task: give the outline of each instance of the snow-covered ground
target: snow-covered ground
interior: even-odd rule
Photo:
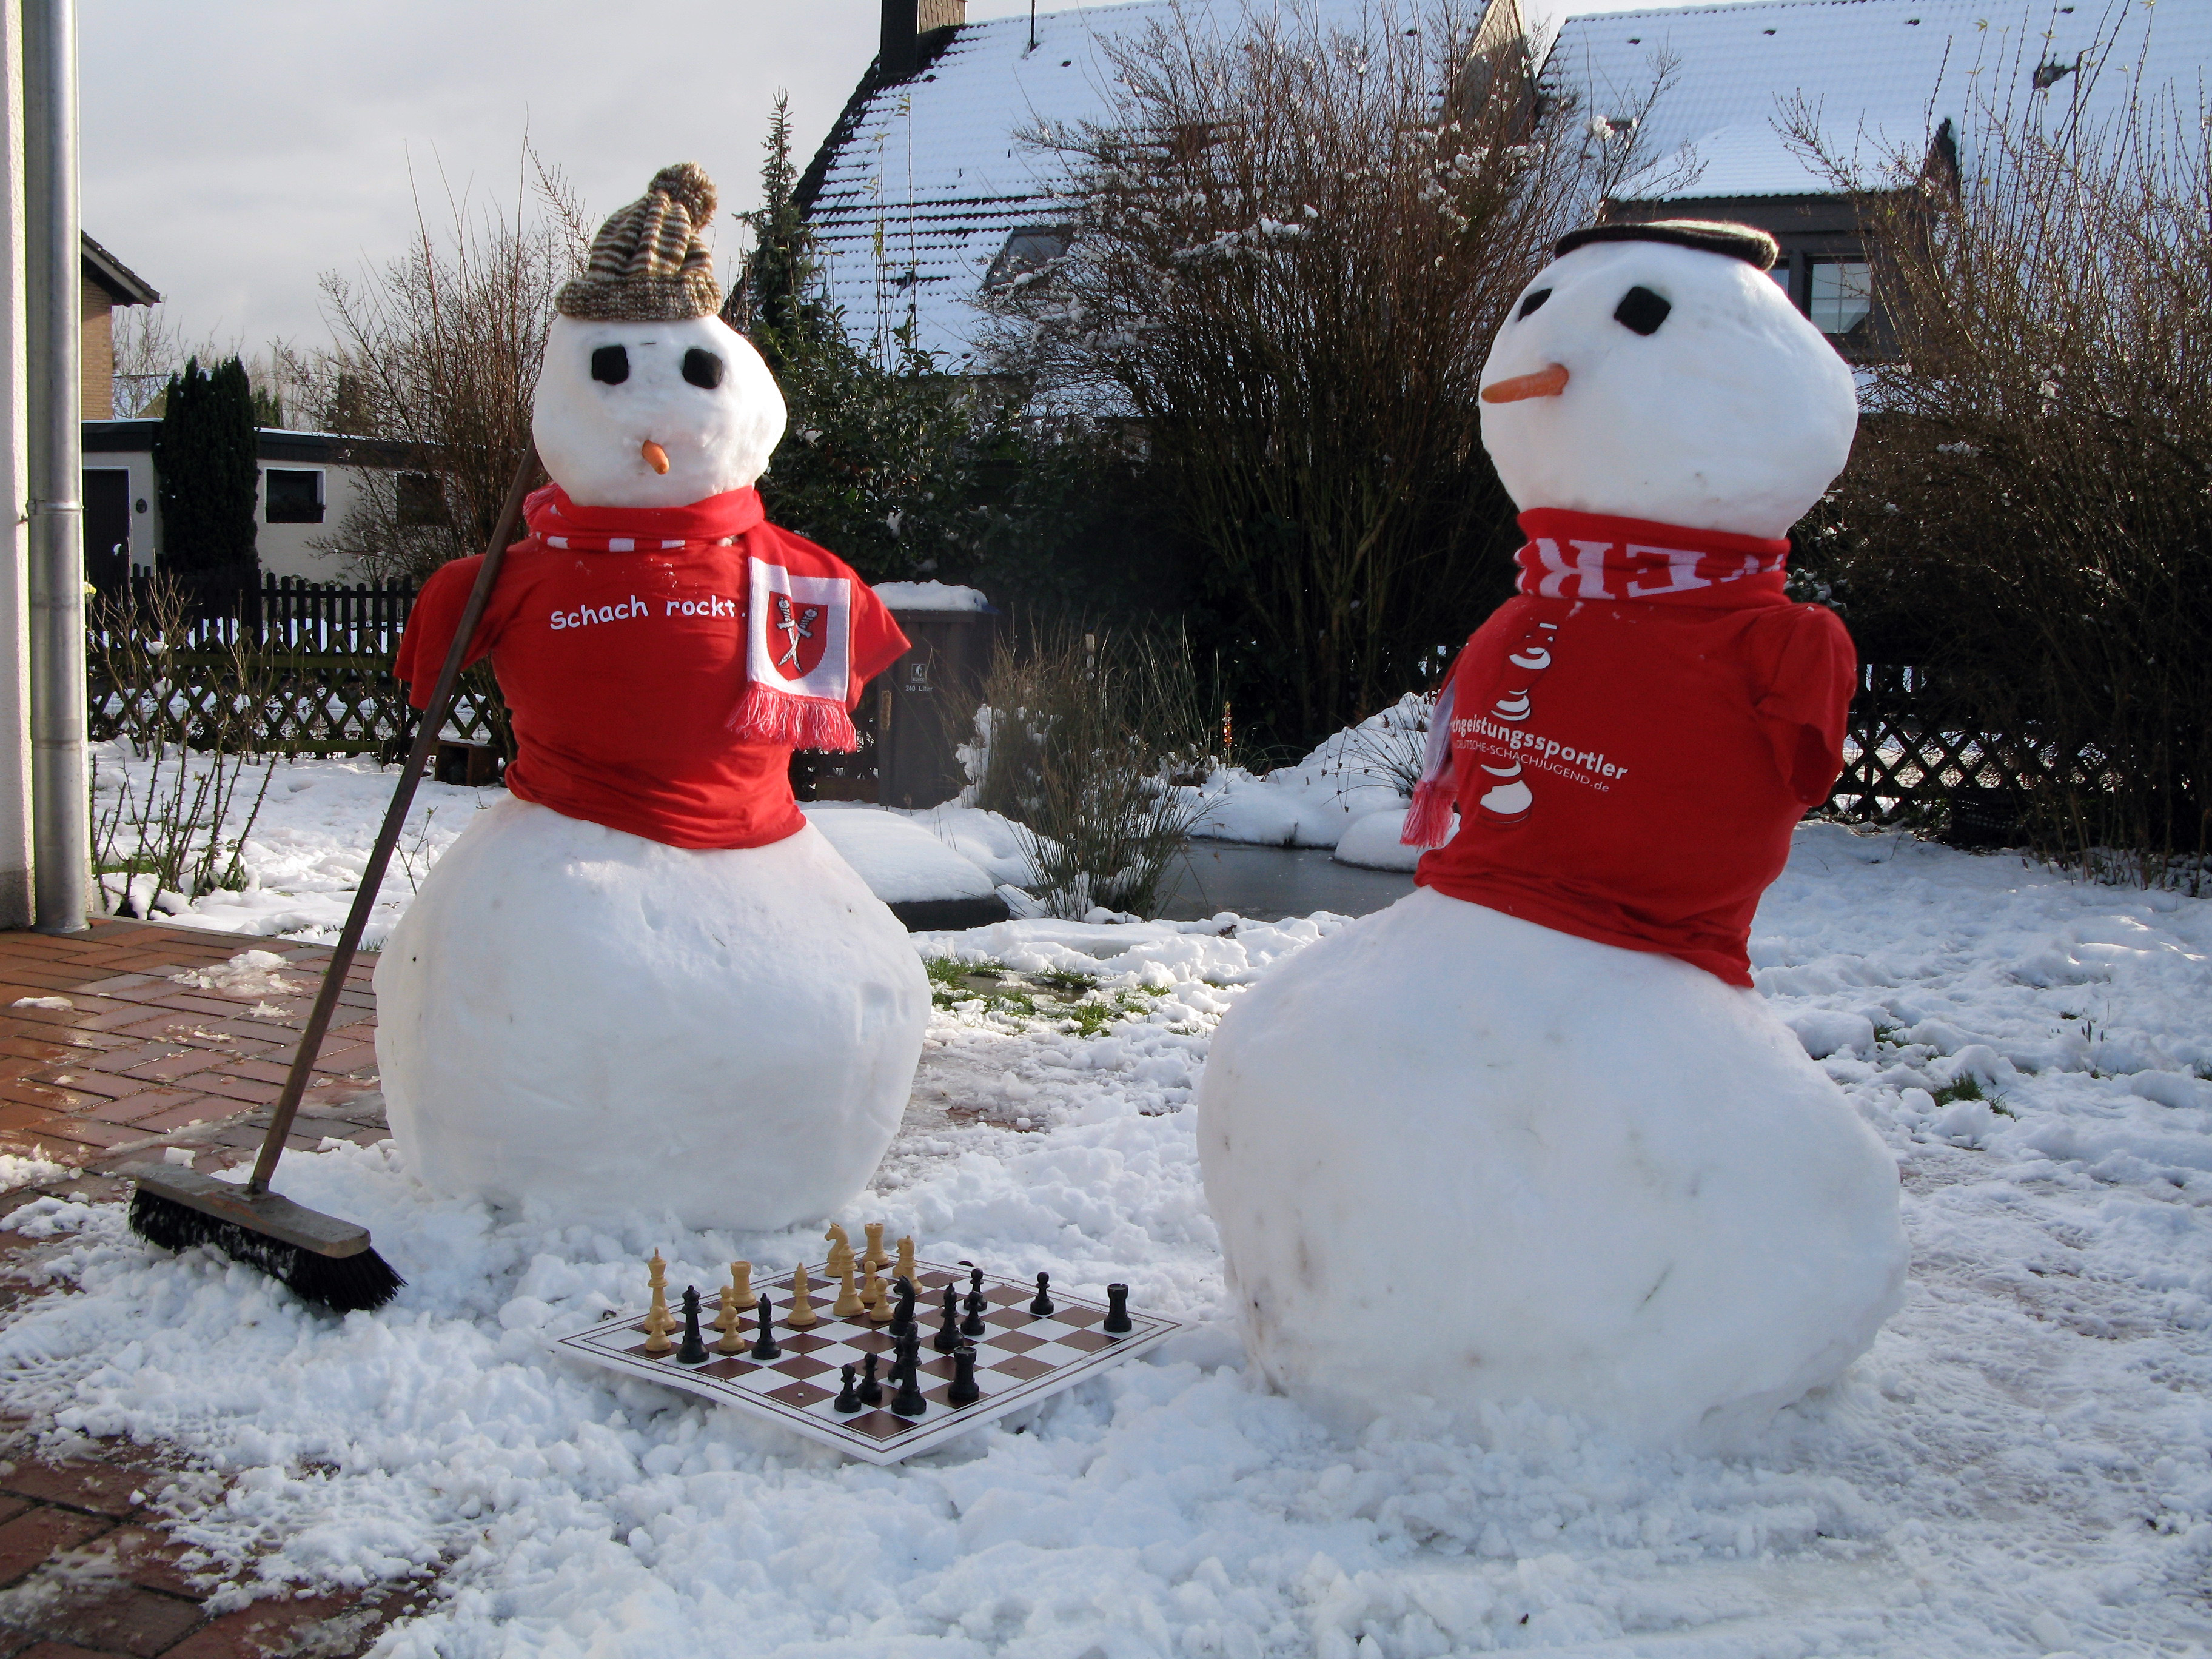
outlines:
[[[710,1282],[732,1255],[781,1265],[823,1249],[811,1231],[769,1237],[688,1233],[647,1215],[611,1233],[428,1196],[382,1151],[338,1146],[288,1162],[284,1185],[302,1201],[363,1220],[411,1285],[389,1309],[340,1321],[309,1313],[259,1275],[204,1253],[173,1260],[130,1239],[118,1209],[39,1200],[8,1224],[53,1239],[56,1286],[0,1326],[0,1389],[64,1432],[163,1438],[235,1477],[225,1498],[182,1481],[166,1500],[209,1559],[264,1585],[353,1583],[447,1564],[434,1610],[385,1638],[385,1655],[1237,1656],[1413,1656],[1508,1650],[1680,1656],[2202,1655],[2212,1648],[2212,902],[2080,884],[2021,863],[1812,824],[1760,911],[1753,951],[1760,985],[1899,1156],[1915,1260],[1909,1301],[1863,1361],[1737,1456],[1636,1453],[1591,1426],[1524,1409],[1493,1413],[1472,1435],[1449,1435],[1420,1403],[1350,1440],[1255,1387],[1228,1325],[1187,1108],[1213,1024],[1269,965],[1346,922],[1012,923],[922,940],[927,951],[1097,976],[1073,1005],[944,991],[905,1130],[848,1226],[878,1216],[939,1253],[1092,1292],[1110,1278],[1195,1328],[1164,1349],[924,1459],[876,1470],[646,1383],[618,1382],[550,1357],[546,1339],[642,1297],[642,1257],[662,1249],[674,1284]]]
[[[1410,693],[1389,708],[1327,738],[1300,762],[1257,775],[1242,768],[1218,769],[1192,793],[1201,808],[1193,832],[1204,838],[1261,845],[1332,848],[1343,862],[1376,868],[1412,871],[1420,850],[1401,846],[1399,839],[1414,778],[1418,777],[1430,705],[1422,696]]]

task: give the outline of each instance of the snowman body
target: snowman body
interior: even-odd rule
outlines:
[[[778,1229],[832,1212],[865,1187],[902,1117],[930,1006],[926,979],[903,927],[812,827],[761,848],[682,849],[510,798],[480,815],[433,868],[378,958],[379,1056],[392,1131],[411,1168],[432,1188],[568,1214],[670,1215],[688,1228]]]
[[[508,774],[514,796],[481,813],[434,867],[378,958],[378,1054],[394,1136],[410,1168],[430,1188],[562,1215],[670,1217],[689,1228],[778,1229],[831,1213],[863,1189],[899,1123],[929,1014],[927,979],[902,927],[791,803],[786,745],[736,737],[747,677],[748,572],[760,569],[749,539],[761,513],[750,489],[781,434],[786,413],[774,380],[750,344],[713,314],[714,282],[695,231],[713,212],[712,188],[695,169],[675,168],[603,230],[590,272],[566,289],[549,336],[532,416],[538,451],[556,488],[532,497],[532,540],[509,553],[480,631],[512,706],[520,755]],[[851,669],[855,684],[895,655],[899,636],[881,614],[866,665],[849,660],[873,597],[820,549],[809,601],[788,606],[792,680]],[[472,571],[450,566],[425,587],[409,628],[435,612],[446,620],[401,673],[415,685],[434,673]]]
[[[1529,1400],[1655,1443],[1725,1444],[1844,1370],[1898,1304],[1905,1263],[1893,1159],[1748,984],[1741,941],[1756,895],[1779,869],[1801,803],[1833,777],[1800,750],[1774,677],[1837,632],[1831,619],[1731,587],[1841,469],[1856,417],[1848,369],[1753,264],[1688,246],[1619,241],[1571,249],[1530,285],[1486,368],[1485,441],[1528,523],[1571,513],[1523,554],[1524,589],[1468,647],[1487,678],[1449,716],[1455,748],[1465,896],[1449,896],[1454,848],[1424,860],[1425,890],[1306,950],[1262,980],[1221,1023],[1198,1094],[1200,1164],[1248,1351],[1269,1382],[1331,1415],[1354,1420],[1419,1399],[1462,1411]],[[1667,890],[1668,805],[1698,818],[1688,851],[1737,840],[1733,911],[1688,880]],[[1645,655],[1680,665],[1675,678],[1590,686],[1594,662]],[[1673,906],[1680,941],[1650,943],[1638,930]],[[1530,870],[1483,865],[1487,846],[1530,850]],[[1620,601],[1647,593],[1712,603],[1688,610]]]

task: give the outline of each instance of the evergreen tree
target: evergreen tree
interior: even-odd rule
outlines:
[[[234,356],[210,371],[201,369],[195,356],[167,385],[161,421],[153,446],[162,526],[161,564],[178,574],[255,567],[258,473],[254,399],[243,362]]]
[[[746,264],[739,306],[743,328],[771,368],[781,374],[787,365],[842,333],[823,295],[820,262],[814,248],[811,232],[794,197],[798,174],[793,160],[787,94],[779,92],[773,106],[762,173],[763,207],[741,216],[753,234],[754,245]]]

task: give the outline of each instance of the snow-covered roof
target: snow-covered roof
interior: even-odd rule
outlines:
[[[1972,170],[1978,131],[1990,109],[2100,117],[2118,112],[2132,93],[2132,67],[2140,60],[2151,83],[2177,82],[2193,127],[2198,79],[2212,51],[2212,0],[2161,0],[2154,6],[2050,0],[1752,0],[1747,3],[1583,15],[1567,20],[1545,65],[1546,85],[1580,94],[1580,113],[1594,118],[1625,116],[1650,91],[1662,64],[1673,64],[1672,82],[1657,98],[1638,135],[1644,166],[1614,192],[1618,200],[1651,200],[1828,194],[1836,187],[1826,173],[1782,141],[1785,106],[1799,96],[1814,113],[1829,151],[1877,177],[1893,155],[1921,161],[1945,120],[1950,121],[1962,167]],[[2040,90],[2033,83],[2042,66],[2074,66]]]
[[[1101,42],[1177,20],[1175,0],[1140,0],[1135,3],[1040,13],[1032,50],[1027,15],[965,24],[919,76],[876,92],[835,154],[808,210],[832,292],[856,336],[878,338],[913,316],[921,346],[965,361],[979,315],[971,304],[1013,231],[1054,224],[1061,179],[1051,157],[1024,146],[1016,135],[1042,122],[1074,124],[1104,115],[1113,68]],[[1310,9],[1325,23],[1353,23],[1370,0],[1321,0]],[[1242,4],[1221,0],[1222,16],[1242,20]],[[1184,0],[1183,15],[1204,16],[1205,6]]]
[[[1786,102],[1800,95],[1815,110],[1830,149],[1875,172],[1891,154],[1922,158],[1946,119],[1969,170],[1982,111],[1993,106],[2111,114],[2127,99],[2139,58],[2153,82],[2173,82],[2192,131],[2203,67],[2212,58],[2212,0],[1768,0],[1559,17],[1559,0],[1519,0],[1532,45],[1552,41],[1544,75],[1549,87],[1577,91],[1584,117],[1619,117],[1634,109],[1651,88],[1658,64],[1673,59],[1673,79],[1645,117],[1638,141],[1644,165],[1613,194],[1623,201],[1832,194],[1833,181],[1785,144],[1777,125]],[[1015,231],[1049,228],[1066,216],[1055,164],[1016,136],[1042,123],[1077,123],[1104,114],[1113,70],[1102,43],[1187,16],[1242,21],[1247,0],[1140,0],[1039,15],[1034,50],[1026,15],[963,25],[920,76],[874,92],[842,134],[809,207],[833,294],[856,336],[882,339],[911,316],[921,343],[958,366],[970,359],[984,280]],[[1352,27],[1376,0],[1308,0],[1298,15]],[[2080,66],[2037,90],[2035,71],[2045,64]]]

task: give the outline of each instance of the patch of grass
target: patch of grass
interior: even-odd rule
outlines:
[[[1034,973],[1029,976],[1037,983],[1054,992],[1068,996],[1079,996],[1095,989],[1099,982],[1097,975],[1062,969],[1052,969]]]
[[[2017,1117],[1998,1095],[1985,1091],[1978,1079],[1969,1073],[1963,1074],[1953,1082],[1932,1091],[1933,1100],[1940,1106],[1963,1100],[1981,1101],[1988,1104],[1999,1115],[2009,1117]]]

